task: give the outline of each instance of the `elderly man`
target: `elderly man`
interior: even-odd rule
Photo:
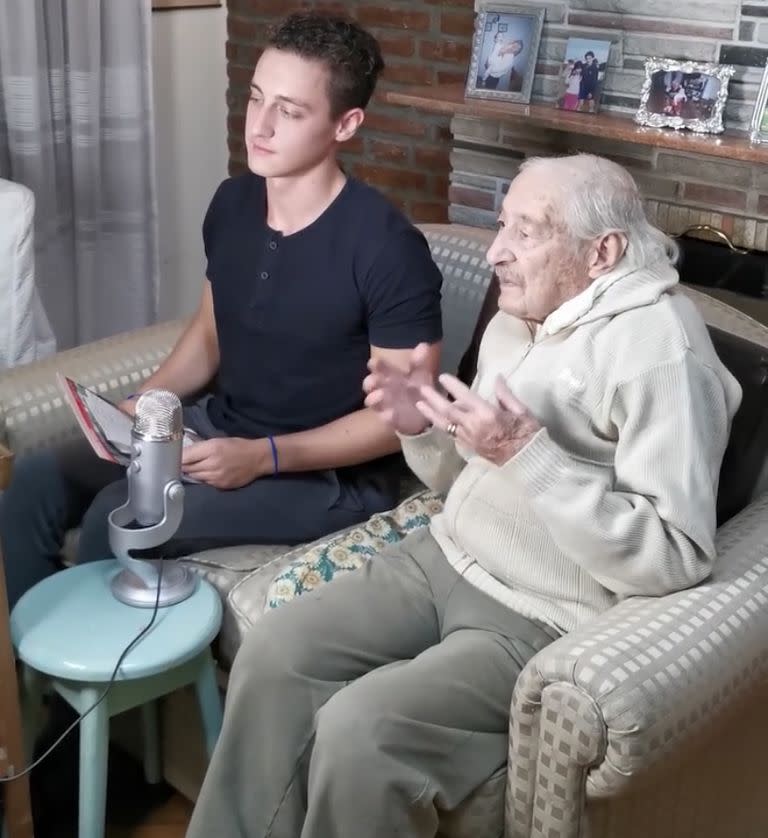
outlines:
[[[400,433],[408,463],[425,484],[446,494],[444,510],[431,523],[358,570],[263,617],[243,646],[232,671],[223,731],[188,833],[190,837],[381,838],[436,835],[439,809],[451,809],[506,763],[508,710],[514,685],[523,665],[546,644],[629,595],[660,595],[696,584],[708,575],[714,560],[715,502],[720,464],[741,391],[713,350],[705,325],[690,300],[677,290],[673,244],[647,222],[637,187],[621,166],[597,157],[579,156],[527,162],[508,191],[488,258],[500,280],[499,311],[486,329],[471,390],[448,374],[433,382],[425,347],[415,349],[407,370],[376,360],[366,381],[367,403]]]

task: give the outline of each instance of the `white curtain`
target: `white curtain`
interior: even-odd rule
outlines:
[[[157,213],[154,164],[151,68],[151,0],[0,0],[0,176],[28,186],[35,194],[35,269],[37,285],[61,349],[153,322],[157,311],[158,262],[157,249]]]

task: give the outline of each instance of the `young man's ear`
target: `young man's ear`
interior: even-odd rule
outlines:
[[[351,139],[364,121],[364,111],[360,108],[354,108],[343,114],[338,123],[336,131],[336,142],[345,142]]]

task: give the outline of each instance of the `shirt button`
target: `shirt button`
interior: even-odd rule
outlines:
[[[262,271],[260,275],[261,279],[264,280],[268,279],[269,277],[269,273],[266,271]]]
[[[269,241],[269,249],[273,251],[277,250],[277,242],[273,241]]]

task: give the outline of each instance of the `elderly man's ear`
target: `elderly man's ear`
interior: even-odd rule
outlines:
[[[595,240],[590,248],[588,264],[589,278],[595,279],[616,267],[623,257],[627,247],[627,237],[623,232],[612,231]]]

